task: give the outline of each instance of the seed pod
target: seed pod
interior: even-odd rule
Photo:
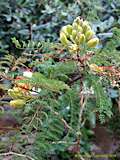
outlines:
[[[77,31],[75,30],[73,30],[72,33],[72,38],[74,41],[77,35]]]
[[[72,25],[67,25],[66,28],[67,34],[70,36],[72,33],[73,28]]]
[[[61,32],[60,33],[60,40],[61,42],[65,47],[68,43],[68,41],[66,36],[65,33]]]
[[[90,48],[92,48],[97,47],[95,46],[99,43],[99,39],[98,38],[94,38],[92,39],[87,42],[87,46]]]
[[[83,44],[85,41],[85,35],[84,34],[80,34],[79,39],[79,44]]]
[[[26,101],[21,99],[18,99],[10,101],[10,106],[14,107],[15,108],[22,108],[26,103]]]
[[[95,34],[92,30],[88,30],[85,34],[86,40],[90,40],[93,36]]]

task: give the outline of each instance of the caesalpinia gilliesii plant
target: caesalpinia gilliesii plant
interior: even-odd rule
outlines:
[[[93,71],[94,69],[94,65],[93,64],[89,64],[89,62],[91,58],[95,53],[92,50],[92,48],[94,48],[99,44],[99,40],[92,29],[89,23],[81,18],[79,17],[78,17],[73,21],[72,25],[69,25],[69,24],[63,27],[62,28],[60,32],[60,40],[64,47],[68,50],[70,54],[71,60],[74,60],[77,66],[78,73],[80,77],[80,89],[79,93],[80,97],[80,110],[79,114],[77,130],[76,137],[76,144],[75,148],[77,148],[77,152],[79,153],[80,149],[80,143],[82,135],[81,133],[81,129],[84,125],[84,112],[87,101],[89,97],[86,97],[88,96],[84,94],[84,82],[86,79],[86,75]],[[92,69],[91,67],[92,65]]]

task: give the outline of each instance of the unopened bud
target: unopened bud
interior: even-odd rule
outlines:
[[[90,40],[93,36],[95,34],[92,30],[88,30],[85,34],[86,40]]]
[[[75,42],[78,46],[79,44],[79,36],[77,35],[75,39]]]
[[[69,36],[67,30],[67,26],[63,26],[61,30],[61,32],[62,32],[68,37]]]
[[[72,39],[75,40],[77,33],[76,29],[75,31],[74,29],[72,32]]]
[[[84,34],[80,34],[79,39],[79,44],[81,44],[85,42],[85,35]]]
[[[81,33],[83,32],[83,30],[81,26],[78,26],[77,31]]]
[[[67,25],[66,28],[67,34],[69,35],[73,34],[72,33],[73,28],[72,25]]]
[[[89,48],[93,48],[97,46],[98,43],[99,45],[99,39],[98,38],[94,38],[92,39],[87,42],[87,45]]]
[[[26,103],[26,101],[21,99],[18,99],[10,101],[10,106],[14,107],[15,108],[22,108]]]
[[[79,17],[78,17],[73,21],[75,22],[79,25],[81,26],[83,22],[83,19]]]
[[[61,32],[60,33],[60,40],[62,44],[66,46],[68,43],[67,37],[66,37],[65,33]]]
[[[88,29],[92,29],[91,28],[88,22],[86,21],[84,21],[82,25],[83,30],[84,34]]]
[[[73,22],[72,27],[73,25],[73,29],[77,30],[78,26],[79,25],[75,22]]]

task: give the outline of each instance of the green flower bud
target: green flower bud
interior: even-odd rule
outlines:
[[[65,46],[67,45],[69,41],[68,41],[66,36],[64,32],[60,32],[60,39],[61,43]]]
[[[87,46],[90,48],[92,48],[96,47],[97,44],[99,44],[99,39],[98,38],[94,38],[92,39],[87,42]]]
[[[88,30],[85,34],[86,40],[90,40],[93,36],[95,34],[92,30]]]

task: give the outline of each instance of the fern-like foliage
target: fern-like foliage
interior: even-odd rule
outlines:
[[[36,155],[43,160],[47,158],[52,155],[56,154],[56,152],[58,153],[67,151],[70,146],[74,145],[74,143],[76,139],[77,127],[76,127],[78,123],[79,105],[79,97],[77,92],[73,89],[74,90],[69,90],[64,94],[59,97],[57,101],[56,101],[53,99],[48,99],[46,100],[47,104],[45,105],[44,103],[44,110],[43,110],[47,115],[47,119],[43,120],[42,124],[40,128],[40,132],[38,134],[36,141]],[[69,128],[68,128],[63,120],[64,119],[69,126]],[[49,103],[49,107],[48,105]]]
[[[23,54],[22,52],[23,55],[27,54],[25,55],[32,53],[32,54],[37,53],[53,53],[51,54],[57,53],[56,50],[57,49],[62,49],[62,47],[60,43],[53,43],[48,41],[50,40],[46,41],[34,41],[30,40],[26,41],[20,41],[17,39],[15,38],[17,37],[13,37],[12,39],[12,43],[16,46],[15,47],[21,50],[23,50]]]
[[[51,154],[55,154],[55,150],[59,148],[60,148],[60,146],[59,141],[63,139],[62,138],[64,131],[64,125],[61,121],[59,117],[54,115],[52,114],[53,113],[49,114],[49,121],[44,122],[42,126],[41,125],[41,130],[36,141],[37,148],[39,148],[39,151],[36,150],[37,154],[39,154],[39,158],[41,157],[42,160],[49,156]],[[61,147],[62,151],[64,149],[62,145]]]
[[[102,124],[103,123],[105,122],[105,118],[107,115],[110,119],[112,115],[112,105],[111,100],[107,94],[106,90],[103,88],[102,82],[100,78],[94,75],[89,75],[88,80],[93,88],[96,99],[96,109],[99,113],[99,117]]]
[[[74,131],[75,132],[77,131],[77,127],[76,127],[78,123],[78,117],[80,108],[79,105],[80,105],[79,102],[79,92],[74,89],[76,88],[73,88],[69,90],[64,95],[60,97],[60,101],[59,99],[61,105],[64,109],[64,112],[66,108],[65,116],[64,114],[65,118],[67,118],[71,127]],[[68,118],[66,115],[67,109],[68,107]],[[70,132],[72,131],[70,130],[69,130]]]
[[[25,64],[25,63],[27,60],[27,58],[26,57],[22,57],[16,58],[12,55],[8,54],[9,55],[5,55],[5,56],[1,58],[0,63],[0,71],[5,71],[6,68],[9,68],[9,70],[15,70],[20,68],[21,67],[26,67]]]
[[[45,89],[55,92],[60,92],[62,90],[68,90],[69,88],[69,86],[63,82],[58,80],[53,79],[49,79],[47,78],[42,74],[38,72],[35,73],[34,72],[32,78],[28,78],[25,80],[20,81],[22,80],[19,81],[21,82],[28,83],[32,85],[33,86],[39,87]]]
[[[39,70],[44,73],[47,77],[57,79],[59,79],[63,81],[67,81],[69,79],[69,75],[73,73],[75,73],[73,72],[77,69],[76,68],[75,62],[71,61],[67,61],[69,62],[63,62],[65,63],[60,62],[52,65],[53,64],[49,65],[42,64],[39,66]]]

